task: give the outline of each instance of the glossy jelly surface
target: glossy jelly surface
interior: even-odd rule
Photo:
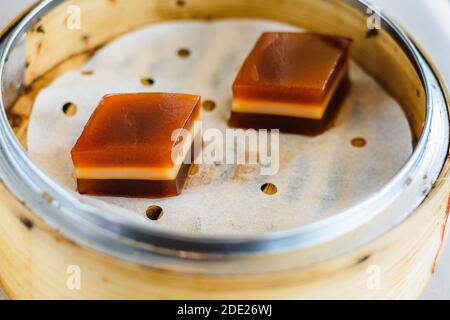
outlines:
[[[172,156],[172,150],[177,141],[172,136],[175,130],[182,129],[191,130],[194,121],[200,118],[200,97],[192,95],[159,93],[143,93],[141,94],[122,94],[105,96],[91,117],[78,141],[72,150],[72,157],[76,168],[122,168],[126,174],[127,168],[158,168],[162,169],[173,167]],[[125,173],[123,179],[127,178]]]
[[[326,98],[328,92],[333,86],[335,81],[343,70],[347,67],[351,43],[351,39],[311,33],[264,33],[257,42],[254,48],[244,63],[233,85],[234,98],[242,100],[283,102],[309,104],[321,104]]]

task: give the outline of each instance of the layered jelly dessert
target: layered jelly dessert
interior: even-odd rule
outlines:
[[[350,86],[349,74],[349,54],[352,41],[346,38],[310,33],[264,33],[259,39],[240,70],[233,85],[233,93],[234,97],[229,125],[233,127],[240,127],[260,129],[278,129],[284,132],[306,134],[318,134],[324,131],[337,111]]]
[[[200,97],[193,95],[161,93],[140,93],[138,94],[121,94],[105,96],[91,117],[71,152],[78,183],[78,190],[81,194],[151,198],[173,196],[181,194],[194,156],[193,145],[199,133],[194,124],[200,117]]]

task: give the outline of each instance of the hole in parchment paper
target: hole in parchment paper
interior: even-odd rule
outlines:
[[[179,57],[184,58],[186,58],[190,56],[191,54],[190,50],[186,48],[183,48],[179,49],[177,53]]]
[[[146,214],[147,218],[154,221],[160,220],[164,214],[164,212],[162,208],[158,206],[154,205],[147,207]]]
[[[366,146],[367,142],[364,138],[358,137],[354,138],[351,141],[352,146],[356,147],[357,148],[362,148]]]
[[[63,111],[65,115],[69,116],[73,116],[77,113],[77,109],[76,105],[70,102],[69,102],[65,104],[64,104],[62,108],[62,112]]]
[[[177,0],[176,3],[177,6],[182,7],[186,5],[186,1],[184,0]]]
[[[155,82],[154,79],[150,78],[143,78],[142,77],[141,82],[144,86],[150,86],[154,85]]]
[[[261,191],[268,195],[273,195],[277,193],[277,189],[276,185],[275,185],[271,183],[266,183],[261,186]]]
[[[81,73],[81,75],[85,76],[89,76],[94,74],[94,71],[92,70],[82,70]]]
[[[206,111],[213,111],[216,107],[216,103],[214,101],[210,100],[205,100],[202,104],[203,109]]]

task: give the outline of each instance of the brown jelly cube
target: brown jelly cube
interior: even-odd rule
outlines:
[[[267,128],[279,129],[283,131],[302,133],[316,133],[321,132],[336,110],[350,85],[348,74],[349,54],[352,40],[346,38],[310,33],[264,33],[257,42],[254,48],[244,63],[233,85],[234,98],[230,125],[244,127]]]
[[[190,165],[179,162],[174,162],[172,158],[173,148],[180,143],[185,143],[184,153],[180,157],[192,157],[192,141],[178,141],[172,136],[176,130],[183,129],[188,130],[194,138],[193,130],[195,121],[200,119],[200,97],[191,95],[162,93],[141,93],[139,94],[121,94],[105,96],[89,120],[71,153],[77,176],[79,192],[85,194],[142,197],[160,197],[178,195],[182,190]]]

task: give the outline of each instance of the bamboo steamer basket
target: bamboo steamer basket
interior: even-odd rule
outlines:
[[[445,89],[436,71],[420,48],[388,18],[381,16],[381,30],[367,29],[367,5],[361,1],[317,0],[194,0],[175,1],[157,0],[50,0],[37,3],[3,31],[0,44],[1,60],[0,174],[2,179],[0,186],[0,283],[9,296],[16,299],[67,298],[140,299],[185,298],[191,299],[264,298],[274,299],[291,298],[324,299],[347,298],[418,298],[438,263],[444,242],[449,209],[449,122]],[[324,221],[293,230],[260,236],[231,238],[195,238],[150,230],[141,225],[135,225],[77,201],[36,167],[25,154],[27,125],[33,102],[38,92],[62,72],[79,68],[95,49],[122,34],[147,24],[176,19],[213,19],[225,17],[265,18],[282,21],[315,31],[350,36],[355,40],[353,58],[383,86],[403,107],[416,140],[414,154],[391,181],[363,203]],[[82,13],[82,27],[79,31],[66,28],[68,12],[79,7]],[[81,287],[74,289],[67,285],[69,266],[78,266],[81,273]]]

